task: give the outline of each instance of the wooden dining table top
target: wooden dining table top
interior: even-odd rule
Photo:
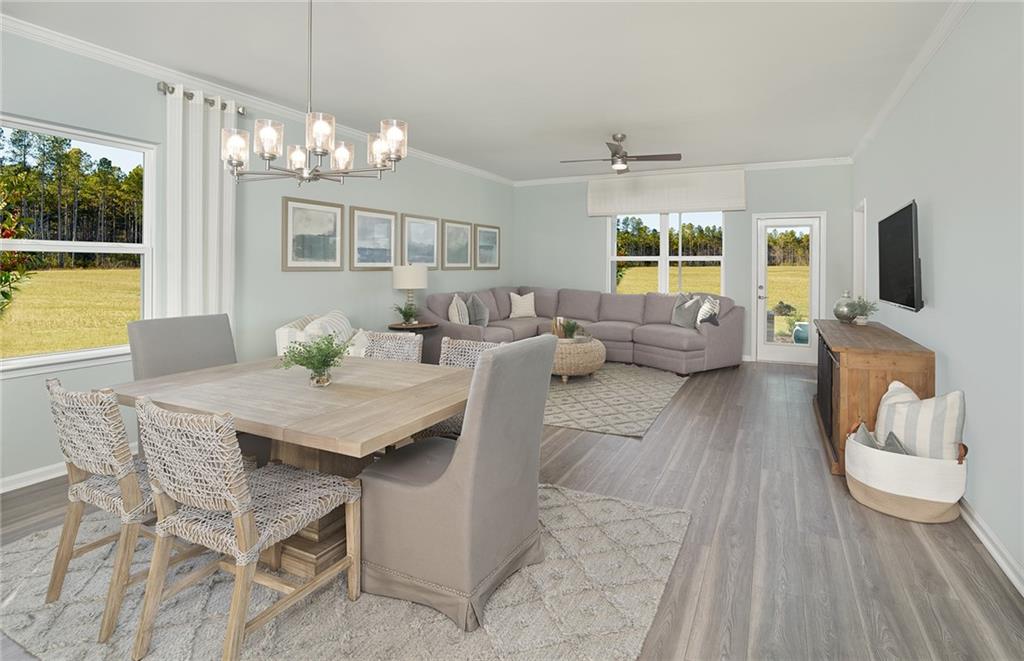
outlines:
[[[237,430],[304,447],[360,458],[367,456],[464,410],[473,370],[418,363],[384,361],[350,357],[332,371],[332,383],[324,388],[311,387],[307,370],[300,368],[282,369],[278,358],[231,364],[111,386],[121,404],[130,405],[143,396],[170,410],[200,413],[232,413]]]

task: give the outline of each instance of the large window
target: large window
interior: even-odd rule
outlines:
[[[723,212],[696,212],[691,213],[633,214],[620,215],[612,219],[609,233],[610,253],[610,290],[618,293],[679,292],[691,292],[722,293],[723,239]]]
[[[7,366],[10,359],[119,347],[127,343],[126,323],[143,317],[151,302],[147,292],[152,259],[144,213],[146,148],[90,136],[80,136],[33,124],[5,121],[0,126],[0,198],[3,226],[0,292],[0,357]]]

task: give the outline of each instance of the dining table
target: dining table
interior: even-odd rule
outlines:
[[[349,357],[333,369],[329,386],[313,387],[306,369],[282,369],[278,358],[235,363],[120,384],[111,387],[121,404],[131,406],[143,396],[171,411],[233,415],[236,430],[271,439],[271,460],[326,473],[355,478],[379,453],[422,430],[465,410],[473,370],[427,364]],[[344,509],[340,507],[286,540],[262,559],[297,576],[312,577],[345,554]]]

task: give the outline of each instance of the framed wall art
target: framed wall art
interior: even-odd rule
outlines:
[[[285,197],[282,200],[282,271],[337,271],[343,269],[342,258],[343,224],[344,205]]]
[[[398,234],[397,214],[390,211],[357,207],[350,207],[351,222],[349,238],[350,252],[350,270],[388,270],[397,264]]]

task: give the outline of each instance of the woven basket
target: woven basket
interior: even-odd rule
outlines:
[[[562,377],[563,382],[567,382],[569,376],[576,376],[592,374],[603,366],[606,356],[605,346],[598,340],[594,339],[588,342],[580,343],[570,339],[559,339],[556,349],[552,373]]]

